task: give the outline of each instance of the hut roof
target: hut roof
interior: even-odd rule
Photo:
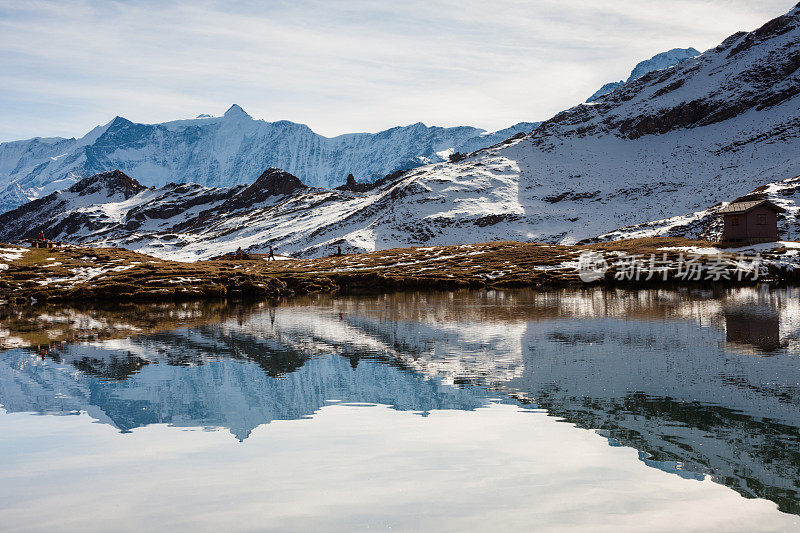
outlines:
[[[719,214],[738,214],[745,213],[757,207],[762,206],[769,208],[777,212],[785,212],[786,210],[778,206],[767,200],[754,200],[756,201],[734,202],[719,210]]]

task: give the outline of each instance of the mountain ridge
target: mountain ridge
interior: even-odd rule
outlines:
[[[605,84],[585,101],[591,103],[601,98],[626,83],[639,78],[647,74],[656,70],[661,70],[672,67],[687,59],[700,55],[701,53],[692,47],[683,49],[681,48],[675,48],[668,51],[657,54],[649,59],[639,62],[631,72],[627,80],[621,80],[618,82],[610,82]]]
[[[447,153],[472,151],[499,142],[516,133],[532,131],[539,123],[520,122],[495,133],[468,126],[445,128],[419,123],[394,127],[375,133],[351,133],[330,137],[317,134],[306,125],[283,120],[272,122],[254,119],[234,103],[222,116],[175,120],[157,124],[142,124],[117,116],[104,125],[96,127],[81,138],[38,138],[0,143],[0,210],[10,210],[28,201],[67,187],[82,178],[113,169],[119,169],[134,175],[147,186],[161,186],[171,182],[190,182],[210,186],[230,186],[244,183],[268,167],[282,168],[311,185],[331,188],[344,183],[348,173],[367,183],[396,170],[417,167],[432,161],[446,160]]]

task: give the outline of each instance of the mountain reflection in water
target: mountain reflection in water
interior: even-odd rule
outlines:
[[[131,336],[133,310],[105,315],[115,334],[87,342],[12,349],[0,354],[0,403],[8,413],[78,414],[84,412],[125,432],[154,423],[185,427],[225,428],[242,441],[256,428],[272,421],[310,417],[330,401],[389,405],[398,410],[426,413],[441,409],[474,410],[496,399],[540,408],[572,425],[599,431],[611,444],[635,448],[645,464],[686,477],[700,478],[706,474],[743,495],[773,500],[783,512],[800,514],[800,296],[794,288],[766,291],[754,288],[715,293],[655,291],[503,292],[409,293],[366,298],[306,298],[272,307],[213,309],[206,322],[199,307],[189,321]],[[58,316],[74,317],[56,322],[67,330],[81,312],[51,310],[40,313],[49,324]],[[9,338],[16,335],[9,320],[3,325]]]

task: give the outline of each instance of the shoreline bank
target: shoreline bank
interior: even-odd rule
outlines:
[[[26,248],[0,244],[0,299],[7,305],[27,305],[37,302],[136,302],[204,300],[226,298],[276,299],[315,293],[348,294],[372,294],[402,291],[529,287],[539,289],[577,288],[591,286],[661,288],[708,284],[745,285],[761,282],[778,284],[800,282],[800,243],[782,242],[738,248],[722,248],[713,243],[675,238],[629,240],[578,246],[509,242],[393,249],[362,254],[268,262],[264,256],[251,255],[246,259],[227,258],[186,263],[166,260],[123,249],[71,246],[55,249]],[[578,272],[587,253],[603,262],[603,269],[590,284]],[[735,275],[742,258],[758,255],[759,271]],[[694,262],[697,278],[678,279],[681,264],[687,256]],[[662,262],[658,272],[646,272],[647,263]],[[706,275],[716,268],[716,276]]]

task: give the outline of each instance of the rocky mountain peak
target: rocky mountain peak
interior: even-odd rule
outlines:
[[[699,51],[692,47],[687,48],[677,48],[664,52],[658,54],[647,60],[638,63],[631,73],[627,81],[631,81],[639,78],[653,71],[671,67],[687,59],[700,55]]]
[[[245,112],[241,106],[234,104],[225,112],[224,117],[227,118],[251,118],[250,115]]]
[[[107,131],[117,130],[128,126],[133,125],[133,122],[121,116],[115,116],[113,120],[108,124]]]
[[[254,183],[242,189],[227,200],[220,209],[231,209],[233,210],[247,208],[251,207],[264,201],[273,196],[286,195],[298,190],[308,188],[303,182],[295,176],[278,168],[270,167],[259,176]]]
[[[657,54],[651,58],[640,62],[635,66],[627,80],[606,83],[602,87],[586,100],[586,103],[591,103],[612,92],[626,83],[639,78],[654,71],[671,67],[676,65],[687,59],[700,55],[700,52],[692,47],[687,48],[677,48]]]
[[[81,180],[70,187],[69,191],[83,196],[99,192],[104,192],[110,196],[120,193],[127,199],[142,191],[148,189],[135,179],[116,169],[111,171],[97,174]]]
[[[274,167],[270,167],[261,174],[252,185],[246,188],[249,190],[257,190],[270,192],[272,194],[288,194],[298,189],[307,188],[300,179],[289,173]]]

